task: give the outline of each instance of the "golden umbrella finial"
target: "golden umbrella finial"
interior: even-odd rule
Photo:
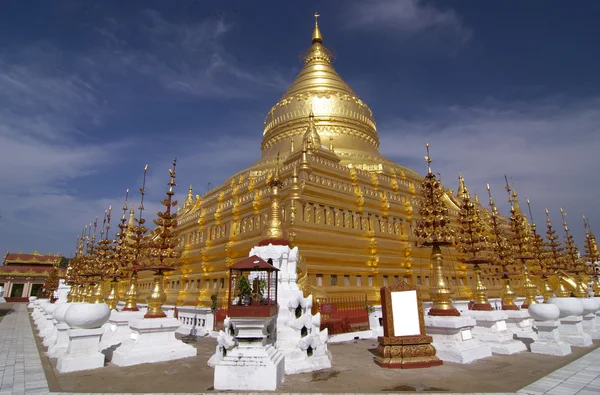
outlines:
[[[429,144],[427,142],[426,144],[426,148],[427,154],[425,157],[426,162],[428,165],[428,174],[430,175],[432,174],[431,165],[432,160],[430,154],[429,148]]]
[[[318,19],[320,16],[319,12],[318,14],[316,11],[314,15],[315,19],[315,27],[313,31],[312,40],[312,44],[318,43],[322,43],[322,35],[319,28],[318,23]]]

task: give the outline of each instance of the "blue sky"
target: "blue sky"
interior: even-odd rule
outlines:
[[[600,135],[600,60],[597,49],[599,3],[582,1],[574,7],[558,1],[494,2],[390,1],[257,2],[180,0],[135,2],[15,1],[0,4],[0,111],[0,252],[21,250],[71,254],[80,230],[111,204],[119,208],[126,188],[138,189],[144,166],[148,162],[148,215],[153,216],[165,191],[170,161],[177,155],[180,200],[191,183],[198,194],[259,159],[263,117],[301,70],[300,55],[310,44],[314,11],[319,11],[324,43],[336,53],[335,69],[375,113],[383,154],[422,173],[425,140],[432,146],[433,166],[447,186],[456,188],[458,171],[462,172],[470,189],[482,195],[488,182],[502,211],[507,214],[504,173],[511,177],[522,201],[531,198],[537,224],[544,225],[544,207],[550,210],[555,226],[560,226],[559,207],[563,207],[578,244],[583,242],[582,214],[588,216],[593,230],[600,229],[600,215],[597,208]]]

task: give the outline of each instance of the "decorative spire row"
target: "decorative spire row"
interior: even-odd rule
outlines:
[[[161,307],[167,298],[162,288],[163,271],[178,269],[181,253],[177,238],[173,232],[177,224],[177,214],[173,212],[177,204],[174,198],[176,158],[169,172],[170,176],[165,199],[161,202],[164,207],[163,211],[157,213],[158,218],[153,221],[156,227],[150,234],[144,216],[144,201],[146,193],[146,184],[148,165],[144,166],[144,175],[140,195],[140,201],[137,218],[133,209],[130,212],[128,223],[126,214],[128,209],[129,190],[126,191],[118,232],[114,236],[110,235],[112,211],[112,206],[105,213],[97,241],[98,218],[91,224],[85,226],[81,236],[77,238],[76,254],[68,269],[68,282],[73,285],[68,299],[73,302],[82,301],[101,303],[105,301],[114,310],[118,302],[117,283],[130,272],[129,288],[125,295],[126,302],[123,310],[136,310],[139,294],[137,290],[137,272],[143,270],[155,271],[155,280],[151,294],[147,299],[149,307],[146,318],[164,317]],[[110,279],[110,289],[106,298],[104,292],[104,283]]]

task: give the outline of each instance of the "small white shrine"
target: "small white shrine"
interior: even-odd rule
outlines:
[[[278,284],[277,275],[279,270],[269,263],[258,257],[253,255],[230,266],[230,276],[228,308],[229,319],[225,328],[227,335],[220,334],[219,339],[220,345],[217,349],[218,361],[212,360],[215,364],[214,383],[214,390],[237,390],[274,391],[284,379],[285,369],[284,355],[274,347],[275,340],[278,305],[277,292]]]

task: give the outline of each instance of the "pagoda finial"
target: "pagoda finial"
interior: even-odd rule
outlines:
[[[320,16],[319,12],[318,14],[316,11],[314,15],[315,19],[315,27],[313,31],[312,40],[312,44],[318,43],[322,43],[322,37],[318,24],[318,19]]]
[[[294,139],[293,137],[289,140],[291,140],[290,145],[290,156],[295,150],[294,143]]]
[[[184,208],[194,204],[193,189],[191,184],[190,184],[188,192],[188,194],[184,203]]]
[[[468,190],[466,186],[465,187],[464,179],[461,173],[459,171],[459,183],[457,192],[457,196],[462,199],[466,199],[468,194]],[[469,198],[470,200],[470,195]]]
[[[426,146],[427,155],[425,157],[425,159],[428,165],[428,175],[432,175],[431,164],[432,161],[429,150],[429,145],[427,141]]]

